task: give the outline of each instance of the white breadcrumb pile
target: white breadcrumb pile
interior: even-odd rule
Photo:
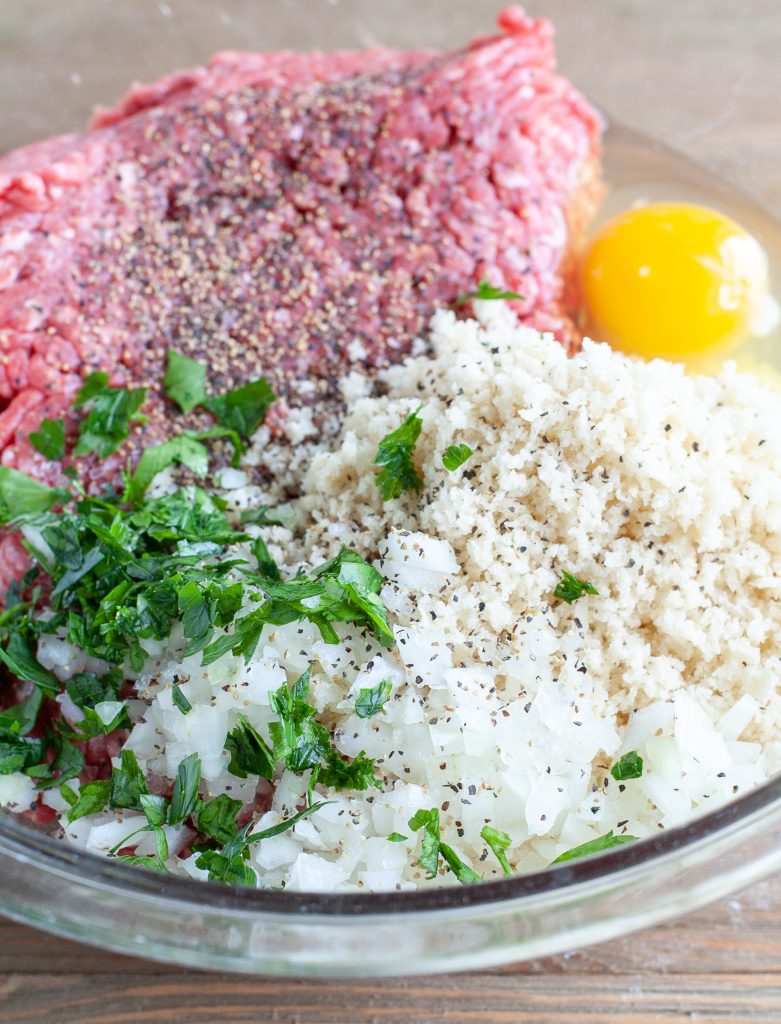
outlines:
[[[486,826],[508,833],[511,871],[538,871],[575,847],[612,833],[642,839],[705,812],[764,782],[781,768],[781,445],[776,392],[728,367],[716,378],[691,377],[675,364],[636,362],[591,341],[571,359],[555,341],[519,325],[502,302],[483,302],[474,321],[441,310],[432,321],[431,351],[383,372],[374,384],[352,374],[343,385],[345,414],[338,435],[319,434],[308,412],[292,419],[290,445],[257,438],[246,465],[273,467],[280,493],[248,485],[245,472],[227,471],[221,483],[233,509],[275,503],[297,475],[301,494],[286,510],[286,525],[260,529],[285,577],[323,562],[346,544],[370,559],[386,580],[381,593],[397,643],[386,649],[351,625],[337,624],[340,643],[326,644],[309,621],[267,628],[249,664],[229,653],[205,668],[198,654],[183,660],[180,637],[152,648],[130,709],[135,724],[127,742],[147,776],[173,779],[184,756],[200,755],[203,799],[226,793],[242,802],[256,832],[279,823],[305,806],[310,775],[280,771],[273,785],[229,773],[225,739],[243,715],[265,738],[275,718],[268,695],[312,666],[310,699],[342,755],[375,758],[381,788],[340,792],[317,785],[313,797],[331,802],[283,833],[250,845],[249,861],[260,886],[310,891],[389,891],[459,883],[443,861],[434,879],[419,865],[422,833],[408,826],[415,811],[439,809],[441,838],[465,865],[485,879],[503,877],[503,867],[481,833]],[[412,456],[423,486],[383,502],[373,464],[380,441],[418,408],[423,427]],[[146,821],[139,812],[99,812],[62,825],[66,837],[84,848],[106,852]],[[206,878],[187,851],[195,833],[183,825],[168,829],[169,871]],[[390,683],[388,702],[369,719],[355,713],[360,690]],[[565,571],[596,589],[569,603],[553,595]],[[640,776],[618,781],[609,770],[630,751],[643,758]],[[465,443],[473,453],[455,472],[442,466],[446,448]],[[25,801],[22,784],[5,779],[0,799]],[[185,716],[174,703],[174,683],[193,707]],[[142,835],[136,853],[154,853],[154,837]],[[64,658],[47,656],[42,642],[39,659],[54,668]]]

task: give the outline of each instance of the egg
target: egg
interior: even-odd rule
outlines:
[[[654,203],[629,209],[610,220],[592,239],[582,262],[581,284],[587,334],[627,353],[649,358],[656,357],[692,362],[707,357],[728,354],[749,338],[769,333],[778,317],[778,307],[768,293],[768,265],[766,255],[756,239],[729,217],[711,208],[687,203]]]

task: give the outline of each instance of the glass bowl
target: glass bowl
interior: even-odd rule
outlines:
[[[0,812],[0,914],[102,948],[198,967],[280,975],[369,976],[477,968],[546,955],[621,935],[686,912],[762,878],[781,867],[781,778],[685,825],[603,855],[533,874],[472,886],[393,894],[305,894],[231,888],[158,875],[81,852]],[[550,16],[558,26],[560,65],[591,97],[631,126],[608,130],[606,173],[614,189],[675,180],[681,197],[708,198],[757,232],[781,267],[781,227],[767,210],[737,189],[631,131],[637,127],[704,160],[734,178],[769,205],[781,207],[781,189],[769,172],[781,149],[761,127],[781,88],[781,67],[776,60],[781,18],[765,0],[751,0],[737,8],[723,0],[702,0],[684,5],[668,0],[549,0],[525,5],[530,13]],[[487,28],[501,5],[474,0],[163,0],[70,0],[66,6],[42,0],[6,0],[0,8],[0,81],[5,99],[0,151],[83,124],[94,102],[114,100],[133,79],[150,79],[167,70],[200,62],[217,49],[330,48],[371,44],[452,46]],[[764,16],[767,25],[760,51],[746,24]]]

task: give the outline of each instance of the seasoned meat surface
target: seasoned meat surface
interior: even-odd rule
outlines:
[[[515,309],[523,319],[571,344],[578,337],[561,304],[570,226],[581,224],[593,200],[599,129],[596,113],[555,69],[551,27],[510,8],[500,18],[501,32],[455,52],[222,53],[204,68],[173,74],[150,86],[135,87],[116,108],[97,111],[90,130],[38,143],[0,159],[0,462],[48,479],[58,472],[28,445],[27,432],[68,406],[85,375],[97,368],[108,370],[114,383],[144,383],[152,389],[142,443],[149,444],[170,432],[173,408],[159,393],[168,348],[205,360],[215,392],[265,374],[286,403],[295,404],[333,393],[335,383],[349,368],[372,368],[403,357],[437,305],[447,304],[483,279],[521,293]],[[96,470],[108,476],[127,460],[127,446]]]

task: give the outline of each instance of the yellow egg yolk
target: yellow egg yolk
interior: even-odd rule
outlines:
[[[752,335],[752,321],[759,299],[767,295],[767,260],[757,241],[732,219],[712,209],[685,203],[658,203],[634,208],[615,217],[599,231],[587,250],[582,267],[582,288],[587,334],[625,352],[647,357],[687,360],[729,351]]]

